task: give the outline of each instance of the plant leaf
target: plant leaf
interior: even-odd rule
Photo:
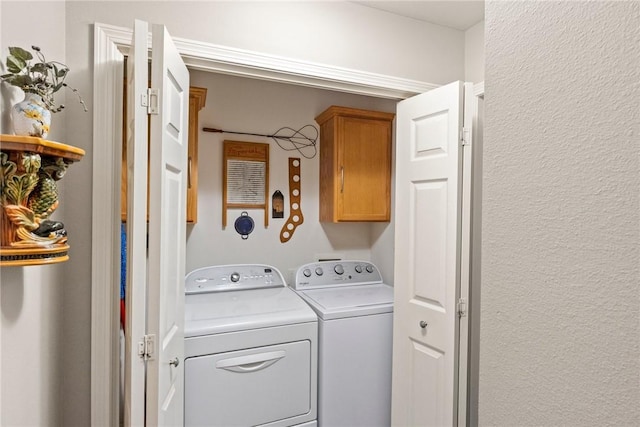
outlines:
[[[28,86],[33,84],[33,82],[30,76],[26,75],[17,75],[11,80],[11,84],[15,86],[22,87]]]
[[[9,52],[11,56],[24,62],[33,59],[33,55],[30,52],[23,49],[19,47],[9,47]]]
[[[6,61],[7,71],[8,71],[15,74],[20,73],[26,66],[26,62],[20,58],[11,55],[7,57]]]
[[[31,72],[45,73],[47,72],[47,68],[46,64],[42,63],[35,63],[31,68]]]

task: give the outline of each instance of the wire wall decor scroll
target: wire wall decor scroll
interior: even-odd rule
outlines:
[[[296,151],[305,158],[310,159],[314,158],[317,154],[317,141],[319,133],[317,128],[313,124],[308,124],[298,129],[294,129],[290,127],[282,127],[272,134],[265,134],[244,132],[230,131],[215,128],[205,127],[201,130],[205,132],[234,134],[243,135],[260,136],[273,139],[278,145],[282,149],[286,151]]]

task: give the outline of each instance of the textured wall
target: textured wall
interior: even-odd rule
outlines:
[[[609,426],[640,425],[639,271],[640,215],[639,196],[640,2],[489,2],[486,7],[486,115],[483,188],[482,296],[479,415],[480,425],[535,425]]]

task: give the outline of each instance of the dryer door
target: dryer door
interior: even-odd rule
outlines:
[[[298,341],[296,342],[189,358],[185,362],[185,426],[206,426],[258,425],[273,423],[269,425],[291,425],[292,421],[301,422],[306,420],[300,419],[311,412],[311,341]]]

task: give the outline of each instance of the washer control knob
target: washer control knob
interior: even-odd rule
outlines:
[[[240,279],[240,274],[237,272],[231,273],[230,280],[235,283],[239,281]]]
[[[315,270],[316,275],[321,276],[323,275],[323,271],[321,267],[317,267]]]
[[[362,273],[363,269],[361,265],[356,265],[355,267],[355,271],[358,273]]]
[[[373,273],[374,269],[372,265],[367,265],[366,267],[366,271],[369,273]]]
[[[344,273],[344,269],[342,265],[341,264],[337,264],[336,266],[335,264],[334,270],[336,274],[341,275]]]
[[[310,277],[311,275],[311,270],[307,268],[303,270],[303,275],[306,277]]]

